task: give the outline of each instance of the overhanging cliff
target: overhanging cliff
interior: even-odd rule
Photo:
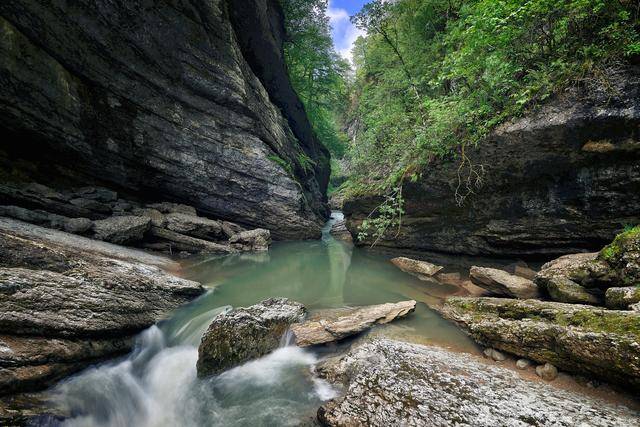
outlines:
[[[201,214],[270,229],[276,238],[317,238],[327,213],[325,193],[329,171],[327,152],[315,138],[301,104],[289,83],[282,52],[283,27],[282,13],[276,0],[216,0],[205,2],[186,0],[155,2],[140,0],[85,0],[45,3],[34,0],[10,0],[0,3],[0,162],[2,180],[31,179],[60,186],[91,183],[113,188],[125,194],[148,200],[170,200],[195,206]]]

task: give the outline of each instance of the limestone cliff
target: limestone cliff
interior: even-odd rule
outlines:
[[[317,238],[327,212],[325,192],[328,178],[328,153],[314,136],[301,104],[288,80],[282,50],[284,31],[282,13],[277,0],[213,0],[205,2],[190,0],[149,1],[141,0],[81,0],[70,2],[42,2],[35,0],[7,0],[0,3],[0,173],[3,181],[27,178],[35,181],[71,185],[89,183],[101,185],[143,200],[166,200],[194,205],[200,214],[271,230],[276,238]]]
[[[483,181],[478,189],[473,175],[470,186],[474,193],[469,195],[462,206],[457,205],[454,195],[461,179],[461,192],[465,192],[469,170],[462,167],[458,176],[460,159],[451,159],[432,162],[416,183],[405,183],[403,194],[406,201],[406,214],[398,237],[381,240],[378,245],[384,247],[455,254],[537,257],[542,258],[573,252],[598,249],[608,242],[626,225],[640,223],[640,70],[634,69],[608,77],[607,87],[595,85],[572,88],[536,110],[501,126],[477,147],[468,148],[466,154]],[[346,200],[344,210],[349,230],[355,234],[360,223],[382,201],[377,196]]]

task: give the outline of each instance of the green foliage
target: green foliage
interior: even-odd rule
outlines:
[[[371,212],[368,218],[364,220],[359,229],[358,240],[363,241],[373,239],[371,246],[375,246],[379,240],[386,236],[388,231],[396,227],[399,233],[404,213],[404,200],[402,196],[402,187],[396,187],[392,193],[385,196],[383,202],[375,210]]]
[[[436,158],[455,161],[461,164],[456,195],[460,204],[482,181],[482,165],[476,165],[464,156],[464,147],[479,143],[496,125],[529,109],[571,84],[606,84],[606,76],[640,52],[639,19],[640,2],[635,0],[401,0],[390,2],[376,0],[368,4],[351,20],[369,35],[357,41],[354,53],[356,67],[352,107],[347,113],[349,122],[357,122],[360,130],[348,153],[354,175],[349,183],[351,192],[388,193],[409,172],[420,173]]]
[[[603,248],[599,254],[600,258],[611,263],[616,263],[621,255],[622,255],[623,249],[630,240],[640,239],[640,225],[636,226],[626,225],[623,232],[617,235],[612,243]]]
[[[329,20],[326,14],[327,0],[281,0],[285,16],[287,35],[285,46],[285,56],[292,84],[304,104],[307,115],[319,140],[328,148],[332,155],[341,158],[345,153],[347,137],[340,129],[338,120],[347,104],[347,93],[346,74],[350,65],[335,52],[331,38]]]
[[[292,165],[287,161],[276,155],[269,155],[268,159],[281,166],[289,175],[294,176]]]

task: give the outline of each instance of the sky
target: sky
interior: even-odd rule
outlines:
[[[336,51],[343,57],[351,62],[352,58],[351,50],[355,41],[360,35],[364,35],[363,31],[356,28],[350,22],[350,16],[358,12],[364,4],[370,0],[330,0],[327,14],[330,19],[332,27],[332,35]]]

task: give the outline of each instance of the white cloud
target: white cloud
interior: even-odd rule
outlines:
[[[332,36],[336,50],[340,55],[351,63],[352,63],[353,57],[352,51],[354,42],[356,41],[358,37],[365,35],[364,31],[357,28],[351,23],[349,14],[345,9],[332,7],[332,1],[330,1],[327,12],[332,28]]]

